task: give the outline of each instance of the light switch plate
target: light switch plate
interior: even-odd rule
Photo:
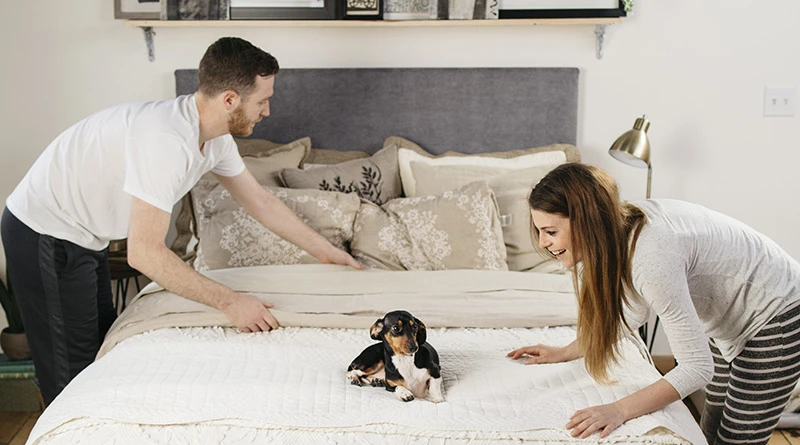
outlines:
[[[794,116],[796,111],[797,91],[796,87],[792,86],[768,86],[765,88],[764,103],[764,116]]]

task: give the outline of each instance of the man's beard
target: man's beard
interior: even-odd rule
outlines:
[[[229,130],[231,135],[244,137],[252,134],[253,130],[251,126],[251,122],[246,116],[242,106],[240,105],[231,114],[228,119]]]

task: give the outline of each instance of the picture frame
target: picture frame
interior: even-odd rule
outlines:
[[[230,9],[230,20],[333,20],[341,18],[342,0],[231,0]]]
[[[343,0],[342,11],[342,18],[352,20],[383,20],[383,0]]]
[[[500,0],[499,19],[516,19],[585,18],[618,18],[627,16],[625,0]]]
[[[161,7],[159,0],[114,0],[114,19],[128,19],[151,20],[159,20]]]
[[[209,20],[214,21],[229,20],[230,6],[229,0],[160,0],[161,6],[160,20],[177,20],[198,21]]]

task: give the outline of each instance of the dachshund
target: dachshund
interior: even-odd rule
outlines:
[[[406,311],[394,311],[388,313],[373,324],[370,330],[370,338],[380,341],[368,347],[349,365],[346,375],[351,384],[359,386],[369,385],[377,387],[383,386],[388,391],[396,393],[400,400],[408,402],[416,398],[426,398],[435,403],[443,402],[442,381],[437,351],[426,340],[426,329],[425,324]]]

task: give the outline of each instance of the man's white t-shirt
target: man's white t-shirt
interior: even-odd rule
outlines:
[[[227,134],[205,142],[202,154],[199,146],[200,120],[194,95],[185,95],[174,100],[120,105],[93,114],[60,134],[45,150],[6,201],[6,205],[13,215],[36,232],[72,242],[85,248],[98,251],[105,248],[110,240],[127,238],[132,196],[170,213],[175,203],[193,187],[202,175],[210,171],[223,176],[237,176],[245,167],[232,136]]]

